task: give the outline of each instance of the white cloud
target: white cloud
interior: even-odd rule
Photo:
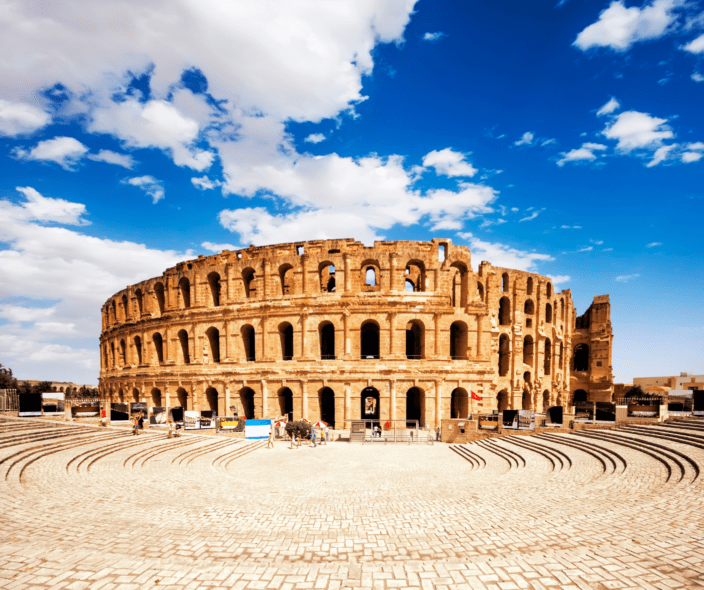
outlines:
[[[683,47],[684,50],[693,53],[697,54],[704,53],[704,33],[702,35],[693,40]]]
[[[551,138],[543,141],[542,140],[541,147],[542,147],[556,143],[556,139],[552,138]]]
[[[469,244],[473,260],[477,263],[484,260],[489,261],[492,265],[505,268],[528,271],[537,271],[536,263],[543,261],[550,261],[555,260],[551,255],[519,250],[504,244],[486,242],[474,236],[472,233],[467,232],[465,233],[457,233],[459,237],[466,240]]]
[[[500,225],[508,222],[507,221],[507,220],[502,218],[498,218],[493,220],[488,219],[484,220],[480,225],[481,228],[484,228],[489,227],[495,225]]]
[[[593,246],[585,246],[587,247],[583,247],[577,250],[578,253],[584,252],[588,252],[593,250]]]
[[[9,304],[0,304],[0,318],[6,319],[13,323],[26,322],[34,322],[41,319],[45,319],[51,317],[56,310],[56,307],[44,308],[31,308]]]
[[[583,51],[596,47],[608,47],[617,51],[624,51],[628,49],[635,43],[641,41],[656,39],[668,33],[674,27],[677,17],[675,9],[683,4],[683,0],[656,0],[639,8],[635,6],[626,8],[622,0],[618,0],[611,2],[608,8],[601,12],[598,20],[581,31],[573,44]]]
[[[640,277],[640,274],[632,274],[628,275],[625,275],[617,276],[615,280],[619,282],[629,282],[629,281],[634,279]]]
[[[681,154],[681,161],[684,163],[693,163],[698,161],[702,158],[704,154],[697,152],[687,151]]]
[[[531,145],[534,139],[534,134],[530,132],[525,132],[520,139],[515,142],[514,143],[515,146],[527,145]]]
[[[206,241],[201,244],[202,247],[211,252],[217,253],[221,252],[225,250],[237,250],[237,246],[232,245],[227,243],[218,244]]]
[[[200,190],[210,190],[222,185],[220,181],[210,179],[207,175],[199,178],[197,177],[191,178],[191,181],[194,186]]]
[[[41,141],[29,151],[21,149],[16,149],[14,155],[20,159],[42,161],[51,161],[56,163],[67,170],[73,170],[78,161],[88,152],[88,148],[79,141],[72,137],[61,136],[49,140]]]
[[[51,322],[37,322],[33,325],[41,331],[52,334],[58,334],[66,336],[78,334],[75,328],[77,324],[73,323]]]
[[[432,42],[440,40],[442,38],[448,36],[444,33],[442,32],[438,32],[430,33],[432,32],[427,32],[423,35],[422,39],[425,41],[429,41]]]
[[[602,116],[607,115],[612,113],[616,110],[620,108],[620,104],[619,101],[612,97],[609,101],[602,106],[597,112],[597,116]]]
[[[531,214],[519,220],[519,223],[522,222],[530,221],[536,218],[541,212],[545,210],[544,208],[542,209],[533,211]]]
[[[570,281],[571,277],[568,275],[545,275],[547,276],[551,279],[554,285],[562,284]]]
[[[676,148],[678,144],[672,144],[659,147],[654,153],[652,158],[645,167],[653,167],[659,164],[668,158],[668,156],[672,150]]]
[[[159,180],[149,175],[144,176],[129,178],[121,181],[122,183],[137,187],[143,190],[148,196],[152,197],[153,205],[165,197],[165,193],[162,181]]]
[[[648,244],[647,243],[646,248],[651,248],[659,246],[663,245],[662,244],[662,242],[652,242]]]
[[[23,223],[31,221],[55,223],[67,225],[88,225],[87,221],[82,218],[85,213],[85,208],[83,204],[70,202],[62,199],[45,197],[31,187],[16,187],[17,191],[24,195],[26,201],[19,205],[10,206],[8,201],[0,200],[0,210],[8,223]]]
[[[620,151],[627,153],[635,149],[645,148],[654,149],[660,146],[663,140],[673,138],[674,134],[667,124],[667,119],[656,118],[646,113],[634,111],[626,111],[618,115],[601,133],[608,138],[618,140],[616,148]]]
[[[0,136],[10,136],[12,137],[23,134],[31,133],[49,124],[51,120],[51,116],[42,109],[30,104],[19,102],[12,102],[0,99]]]
[[[582,227],[577,225],[569,226],[571,225],[561,225],[560,228],[563,229],[582,229]]]
[[[704,81],[704,75],[701,74],[697,72],[695,72],[691,75],[691,79],[696,82],[698,83]]]
[[[130,155],[118,153],[110,150],[102,149],[96,154],[90,154],[86,157],[92,160],[120,166],[128,169],[132,169],[136,163]]]
[[[597,159],[597,155],[593,152],[598,151],[602,151],[607,149],[606,145],[588,142],[583,144],[580,148],[573,149],[568,152],[563,152],[559,155],[563,156],[557,162],[557,166],[562,166],[568,162],[593,161]]]
[[[434,150],[427,154],[423,158],[423,166],[435,168],[437,174],[445,175],[451,177],[456,177],[461,176],[472,177],[477,173],[477,169],[465,160],[468,154],[454,151],[449,147],[439,151]]]
[[[315,133],[307,136],[304,140],[306,142],[317,144],[325,140],[326,138],[325,134],[319,133]]]

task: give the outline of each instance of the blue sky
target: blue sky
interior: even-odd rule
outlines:
[[[0,0],[0,271],[0,362],[21,377],[97,383],[100,307],[107,297],[125,286],[156,275],[180,260],[229,248],[306,239],[352,237],[363,241],[447,237],[471,248],[474,260],[551,275],[560,288],[570,288],[580,314],[597,294],[611,294],[615,377],[622,382],[641,376],[704,371],[704,267],[702,239],[704,140],[704,7],[698,2],[655,0],[646,3],[563,0],[559,2],[360,0],[329,2],[203,1],[110,2],[56,1],[38,11],[31,2]]]

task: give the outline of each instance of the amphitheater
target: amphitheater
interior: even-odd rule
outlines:
[[[461,418],[494,410],[521,409],[543,412],[550,406],[570,406],[575,401],[612,401],[613,383],[611,363],[612,335],[608,295],[597,296],[581,317],[576,314],[570,289],[556,292],[549,277],[480,263],[476,274],[472,269],[470,251],[447,240],[376,242],[372,247],[349,239],[301,242],[230,251],[178,264],[160,276],[128,287],[111,297],[102,308],[100,397],[111,402],[143,402],[151,406],[213,412],[221,416],[236,412],[249,418],[287,417],[326,421],[338,429],[349,429],[351,419],[416,420],[425,428],[438,428],[443,418]]]
[[[704,465],[704,423],[693,420],[607,430],[508,437],[460,445],[430,444],[377,445],[340,443],[291,449],[280,442],[271,450],[256,441],[189,433],[175,440],[149,430],[134,438],[126,428],[0,417],[0,585],[3,589],[161,589],[232,588],[239,589],[442,588],[507,590],[514,589],[701,588],[704,584],[704,499],[701,470]]]

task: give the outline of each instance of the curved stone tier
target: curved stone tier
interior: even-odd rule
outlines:
[[[126,288],[107,300],[102,310],[100,391],[113,401],[147,401],[150,405],[243,414],[254,418],[287,415],[294,418],[321,419],[340,427],[351,419],[420,420],[421,426],[436,427],[441,419],[508,408],[542,411],[548,406],[570,404],[575,399],[611,399],[611,332],[608,296],[597,297],[587,313],[577,319],[569,289],[556,294],[549,276],[495,267],[483,261],[474,273],[469,248],[453,245],[450,240],[376,242],[372,248],[348,239],[301,242],[230,251],[181,263],[159,276]]]

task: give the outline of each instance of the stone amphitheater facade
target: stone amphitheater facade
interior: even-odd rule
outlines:
[[[429,241],[377,241],[371,248],[351,239],[313,241],[246,248],[182,262],[158,277],[130,286],[112,296],[102,308],[100,395],[108,402],[145,401],[151,405],[215,411],[220,415],[242,414],[255,418],[288,415],[292,418],[322,419],[344,429],[352,419],[419,420],[422,426],[437,427],[442,419],[506,409],[532,409],[539,413],[554,405],[570,406],[577,398],[603,402],[612,398],[611,332],[609,295],[597,296],[585,314],[577,317],[570,289],[556,293],[549,277],[480,263],[474,273],[469,249],[442,238]]]

